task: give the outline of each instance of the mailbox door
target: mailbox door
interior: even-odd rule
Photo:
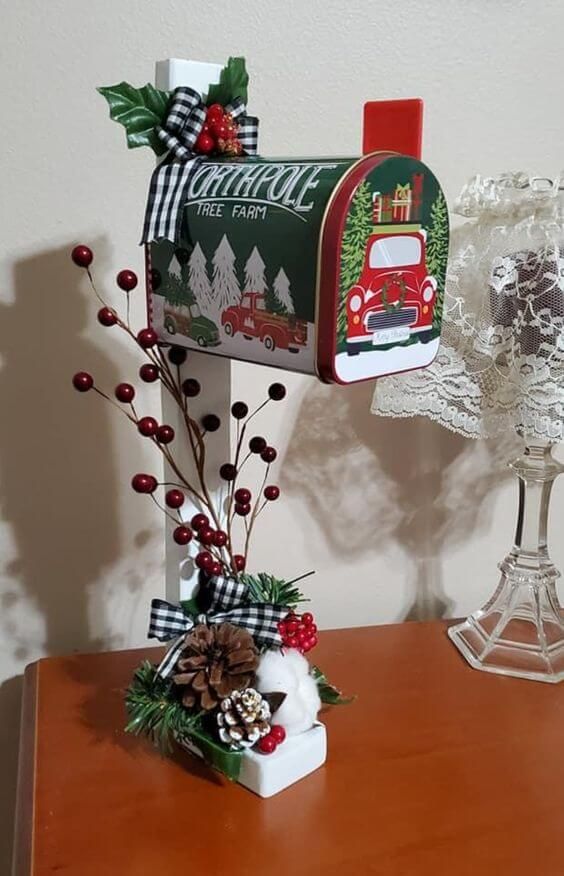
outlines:
[[[341,181],[327,207],[319,250],[318,293],[318,373],[324,381],[345,384],[428,366],[437,354],[440,336],[449,235],[448,213],[443,193],[434,175],[418,159],[382,152],[365,157],[355,164]]]

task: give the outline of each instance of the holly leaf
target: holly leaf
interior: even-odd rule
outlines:
[[[136,148],[142,146],[149,146],[158,155],[164,154],[168,149],[159,139],[156,134],[155,127],[161,124],[165,117],[170,93],[155,89],[150,83],[138,89],[126,82],[122,82],[115,85],[103,87],[97,89],[108,102],[111,119],[121,124],[125,128],[128,148]]]
[[[221,72],[219,84],[210,85],[206,101],[208,106],[214,103],[218,103],[224,106],[238,97],[247,102],[249,76],[246,70],[246,65],[245,58],[241,57],[230,57],[227,64]]]
[[[182,609],[186,615],[192,617],[197,616],[200,612],[196,598],[192,598],[187,600],[181,600],[180,605]]]
[[[312,666],[312,675],[317,685],[320,698],[322,703],[330,705],[344,705],[349,704],[355,700],[356,696],[348,697],[344,696],[338,689],[329,682],[323,672],[316,666]]]

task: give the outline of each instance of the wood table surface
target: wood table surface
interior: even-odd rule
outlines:
[[[330,754],[325,767],[273,798],[263,800],[185,755],[163,760],[146,741],[123,734],[123,691],[136,664],[153,649],[43,659],[27,669],[25,682],[16,839],[16,876],[115,876],[240,876],[333,876],[432,876],[563,876],[564,860],[564,687],[493,676],[469,669],[447,638],[444,623],[406,623],[323,633],[314,658],[334,682],[359,697],[352,705],[325,712]]]

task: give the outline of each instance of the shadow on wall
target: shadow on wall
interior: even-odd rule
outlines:
[[[285,490],[302,497],[309,506],[311,517],[321,528],[329,550],[342,559],[374,551],[379,541],[393,539],[404,550],[413,597],[402,620],[422,620],[449,616],[452,606],[442,581],[441,556],[445,549],[464,541],[472,531],[487,532],[491,522],[491,504],[496,488],[511,475],[506,466],[519,444],[513,433],[500,442],[471,441],[424,418],[395,419],[378,417],[369,413],[375,384],[368,382],[348,387],[326,386],[316,382],[307,389],[287,451],[282,482]],[[338,514],[327,512],[338,507]]]
[[[89,310],[87,292],[81,285],[82,275],[70,262],[68,247],[19,262],[15,267],[15,303],[0,306],[0,410],[4,411],[0,433],[0,490],[2,518],[11,529],[17,554],[2,570],[3,577],[18,583],[4,590],[0,600],[0,632],[4,651],[22,665],[37,657],[37,643],[31,644],[25,616],[28,605],[32,614],[40,614],[45,629],[42,650],[48,654],[97,649],[99,643],[91,638],[88,607],[88,589],[106,567],[116,561],[120,550],[115,485],[115,465],[111,451],[110,410],[103,404],[79,404],[71,384],[72,373],[81,369],[90,370],[108,386],[118,383],[118,374],[104,353],[83,336]],[[8,681],[0,689],[1,740],[0,745],[0,873],[9,873],[9,848],[12,836],[21,678]]]

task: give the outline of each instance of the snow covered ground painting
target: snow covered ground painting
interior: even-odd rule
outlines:
[[[384,351],[370,350],[361,353],[355,356],[349,356],[346,352],[338,354],[335,361],[335,373],[339,381],[343,383],[349,383],[370,378],[374,378],[429,366],[436,356],[438,351],[440,339],[437,338],[426,344],[419,343]]]

